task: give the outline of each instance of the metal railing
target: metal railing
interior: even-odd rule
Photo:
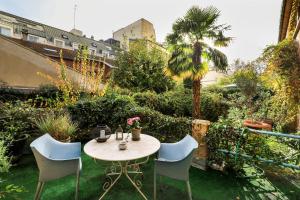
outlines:
[[[299,166],[300,160],[300,150],[293,155],[294,156],[295,156],[296,163],[294,164],[283,162],[279,162],[274,160],[268,159],[258,156],[253,156],[245,154],[239,152],[239,146],[237,143],[235,151],[231,151],[223,149],[218,149],[218,151],[236,158],[240,156],[248,160],[255,159],[256,159],[261,162],[268,163],[276,164],[283,167],[291,168],[296,170],[300,170],[300,164]],[[277,138],[286,138],[298,140],[299,140],[300,143],[300,135],[288,134],[278,132],[274,132],[261,130],[249,129],[251,128],[247,129],[252,133],[269,136],[273,136]]]

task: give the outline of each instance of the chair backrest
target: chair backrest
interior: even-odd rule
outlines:
[[[182,160],[189,156],[194,150],[198,148],[198,143],[192,136],[188,135],[186,135],[183,139],[176,143],[175,142],[176,147],[175,151],[172,152],[174,161],[175,160]]]
[[[178,157],[179,160],[186,158],[189,155],[196,149],[198,148],[198,143],[192,136],[188,135],[186,135],[182,140],[177,143],[178,145],[179,154]]]
[[[50,158],[51,152],[54,147],[55,149],[55,146],[56,140],[52,138],[49,134],[44,134],[44,135],[38,138],[31,143],[30,146],[33,152],[37,151],[40,154],[46,158]]]

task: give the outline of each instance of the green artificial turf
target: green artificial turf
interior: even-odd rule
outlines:
[[[266,177],[262,179],[248,180],[235,178],[234,176],[226,175],[220,172],[212,170],[202,171],[195,168],[191,168],[190,173],[190,182],[194,200],[212,200],[249,199],[253,200],[266,199],[285,199],[300,200],[300,189],[299,182],[285,179],[276,176]],[[38,176],[38,170],[36,166],[34,158],[31,154],[30,156],[24,156],[19,165],[11,169],[9,173],[2,176],[5,182],[0,184],[13,184],[25,187],[26,191],[17,195],[18,199],[27,200],[32,200],[35,192]],[[102,185],[105,179],[104,170],[108,163],[102,162],[96,162],[92,159],[83,153],[82,157],[83,163],[83,168],[80,183],[80,199],[85,200],[89,200],[98,199],[102,190]],[[42,195],[42,200],[63,200],[74,199],[75,185],[75,176],[69,176],[62,179],[46,183]],[[178,181],[163,177],[159,185],[158,196],[158,200],[174,200],[178,199],[182,200],[187,199],[187,195],[184,182]],[[113,188],[104,199],[123,200],[127,200],[142,199],[127,179],[123,177]],[[142,169],[144,173],[143,185],[142,189],[148,198],[152,200],[153,188],[153,159],[151,159]],[[11,197],[6,197],[6,199],[15,199]]]

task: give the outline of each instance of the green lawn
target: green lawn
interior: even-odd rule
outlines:
[[[299,181],[288,180],[278,176],[268,176],[263,179],[249,180],[238,179],[213,170],[206,171],[202,171],[195,168],[191,168],[190,173],[190,181],[193,194],[194,200],[227,200],[240,198],[241,199],[251,199],[255,200],[264,199],[289,199],[300,200],[300,186]],[[83,153],[82,157],[83,161],[83,168],[80,185],[80,199],[89,200],[98,199],[102,190],[102,184],[104,180],[104,169],[107,163],[103,162],[95,163],[93,160]],[[5,184],[13,183],[17,185],[21,185],[25,187],[27,191],[18,195],[18,199],[27,200],[33,200],[36,187],[38,175],[38,171],[33,156],[24,156],[19,166],[12,168],[9,174],[5,174],[3,178],[6,180]],[[42,195],[42,199],[47,200],[64,200],[73,199],[75,188],[75,176],[70,176],[59,180],[46,183]],[[163,177],[161,181],[160,188],[158,191],[158,199],[172,200],[177,199],[183,200],[188,198],[187,197],[184,183]],[[105,199],[122,200],[142,199],[127,179],[122,178],[108,194]],[[145,175],[143,182],[143,190],[150,200],[152,199],[153,183],[153,158],[143,168]]]

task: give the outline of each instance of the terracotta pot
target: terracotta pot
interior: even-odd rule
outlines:
[[[250,119],[246,119],[245,121],[244,119],[243,125],[246,127],[259,130],[266,130],[271,131],[272,129],[272,125],[269,124],[264,122],[257,121]]]
[[[137,129],[132,129],[132,139],[133,141],[137,141],[140,140],[141,128]]]

